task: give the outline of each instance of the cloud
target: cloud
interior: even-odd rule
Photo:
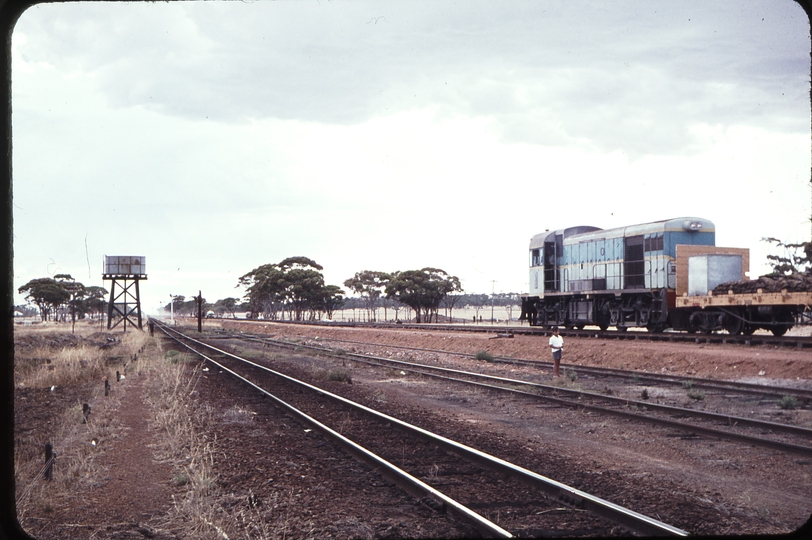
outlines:
[[[52,60],[58,50],[59,70],[93,73],[112,107],[144,107],[164,115],[240,124],[270,118],[340,125],[360,124],[375,116],[437,106],[452,116],[491,118],[507,140],[563,146],[583,142],[603,151],[622,151],[631,156],[698,152],[690,127],[697,122],[732,125],[747,121],[755,114],[783,129],[798,130],[797,96],[786,96],[787,76],[801,83],[808,66],[808,52],[799,9],[791,1],[778,10],[756,3],[732,10],[729,5],[621,3],[611,6],[586,1],[571,11],[549,3],[473,3],[469,5],[393,3],[383,6],[361,2],[349,4],[226,3],[91,5],[73,11],[66,5],[40,6],[35,28],[47,37],[44,43],[24,45],[25,55]]]
[[[102,254],[144,254],[156,276],[149,290],[171,281],[174,293],[194,293],[202,286],[207,297],[231,296],[238,276],[261,264],[303,254],[323,264],[328,282],[339,283],[361,269],[398,270],[435,265],[463,278],[469,291],[489,292],[493,278],[506,290],[521,290],[526,278],[526,248],[530,236],[547,228],[577,225],[612,227],[689,213],[714,219],[727,245],[751,246],[766,234],[781,237],[809,215],[806,177],[809,171],[808,32],[805,18],[793,2],[743,3],[578,2],[573,17],[570,2],[401,2],[257,2],[39,4],[25,12],[14,33],[13,101],[16,272],[20,279],[41,276],[51,259],[71,273],[86,272],[85,236],[89,233],[89,259],[96,266]],[[191,290],[176,290],[185,281],[207,280]],[[726,193],[730,180],[747,189]],[[720,201],[732,201],[736,211],[720,207]],[[765,217],[742,223],[741,214]],[[769,234],[759,231],[768,226],[785,228]],[[763,191],[768,180],[778,189]]]

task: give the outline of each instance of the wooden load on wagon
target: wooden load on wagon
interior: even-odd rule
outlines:
[[[730,290],[734,293],[755,293],[759,291],[770,293],[778,293],[783,291],[790,292],[812,292],[812,269],[805,272],[795,272],[789,275],[781,275],[771,274],[759,277],[758,279],[722,283],[716,286],[712,291],[714,295],[720,295],[727,294]]]

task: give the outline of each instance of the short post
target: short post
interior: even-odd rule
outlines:
[[[199,294],[197,298],[197,303],[198,311],[197,315],[198,321],[198,332],[202,334],[202,291],[199,291]]]
[[[88,403],[84,403],[82,407],[83,417],[83,419],[82,424],[87,423],[91,408]]]
[[[109,381],[106,377],[104,380],[105,385],[105,389],[104,394],[106,398],[109,394]]]
[[[54,455],[53,451],[53,447],[51,443],[46,443],[45,448],[45,457],[46,465],[44,473],[45,478],[50,481],[52,480],[52,470]]]
[[[120,382],[121,377],[120,372],[118,369],[116,372],[116,376],[117,382]]]

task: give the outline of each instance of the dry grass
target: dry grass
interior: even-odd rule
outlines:
[[[152,383],[148,401],[152,416],[151,424],[161,432],[159,447],[152,448],[156,457],[170,463],[173,469],[172,483],[184,491],[173,496],[171,509],[156,526],[173,537],[187,539],[281,539],[302,531],[295,494],[282,491],[265,496],[261,504],[250,504],[251,499],[224,492],[218,485],[215,467],[216,441],[210,437],[208,428],[213,422],[251,423],[254,413],[236,406],[216,414],[209,406],[198,403],[195,389],[202,367],[189,353],[167,354],[162,340],[141,332],[115,333],[122,341],[109,349],[83,345],[59,347],[40,345],[21,347],[15,358],[15,380],[17,387],[44,390],[53,386],[90,388],[91,421],[83,424],[82,403],[76,402],[67,405],[51,422],[48,437],[58,455],[54,469],[53,482],[34,481],[43,466],[43,443],[33,437],[15,448],[15,470],[17,482],[18,517],[25,528],[30,529],[53,515],[56,509],[72,508],[82,504],[77,495],[105,484],[109,473],[99,465],[99,458],[121,434],[122,428],[115,416],[120,405],[116,391],[104,398],[104,377],[114,382],[116,369],[126,376],[148,374]],[[40,337],[50,338],[65,332],[65,328],[40,327],[35,329]],[[85,337],[100,330],[96,327],[81,329]]]
[[[57,387],[83,387],[88,388],[92,422],[84,423],[83,404],[78,401],[68,405],[48,420],[50,431],[46,436],[57,454],[53,469],[53,481],[47,484],[38,479],[43,469],[43,441],[36,438],[16,437],[15,460],[16,493],[18,518],[25,527],[27,517],[49,515],[56,506],[69,505],[76,492],[101,485],[107,472],[97,464],[97,458],[106,447],[120,435],[120,426],[115,416],[119,403],[114,393],[105,398],[102,381],[106,376],[115,381],[115,366],[107,366],[109,356],[132,358],[145,344],[147,336],[140,332],[131,332],[115,347],[106,351],[86,345],[55,347],[45,345],[18,349],[15,354],[15,382],[18,388],[51,388],[51,392],[57,392]],[[60,334],[65,335],[67,329],[55,325],[37,329],[39,337],[57,342]],[[94,326],[76,325],[77,335],[84,337],[99,330]]]
[[[214,442],[208,439],[204,426],[213,421],[213,412],[210,407],[198,405],[194,399],[195,389],[200,373],[199,366],[193,366],[189,361],[176,361],[181,355],[159,355],[165,359],[153,374],[153,390],[149,397],[154,416],[154,424],[162,434],[159,447],[155,449],[159,457],[172,463],[175,470],[173,482],[186,488],[183,496],[173,497],[173,509],[161,525],[182,538],[218,539],[233,538],[235,531],[230,519],[223,514],[219,500],[222,496],[218,490],[214,468]]]

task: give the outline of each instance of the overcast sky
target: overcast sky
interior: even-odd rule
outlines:
[[[808,17],[793,1],[614,2],[468,1],[325,1],[39,4],[24,13],[13,32],[13,140],[15,288],[33,278],[68,273],[87,285],[101,285],[103,255],[146,255],[148,281],[141,286],[143,309],[152,313],[175,293],[189,297],[201,290],[208,301],[242,294],[237,279],[259,265],[303,255],[323,264],[326,283],[339,285],[362,269],[389,271],[437,267],[459,277],[467,293],[524,292],[528,288],[528,241],[536,233],[580,224],[608,228],[681,216],[705,217],[717,225],[717,245],[751,248],[753,277],[767,272],[765,235],[798,242],[810,239],[810,46]]]

